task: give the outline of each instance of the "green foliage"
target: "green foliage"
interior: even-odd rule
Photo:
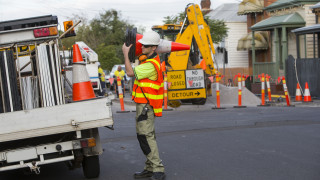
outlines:
[[[186,17],[185,12],[181,12],[177,15],[173,16],[168,16],[164,17],[164,21],[163,19],[164,24],[180,24],[180,22],[183,22],[185,18]]]
[[[103,69],[111,70],[114,64],[118,64],[122,63],[123,56],[121,48],[125,40],[125,34],[127,27],[132,28],[133,26],[126,21],[121,18],[121,14],[117,11],[113,9],[110,10],[107,10],[99,14],[99,16],[89,21],[84,17],[76,16],[72,19],[74,19],[74,23],[79,20],[83,21],[75,28],[76,36],[62,39],[62,43],[65,50],[70,48],[71,50],[73,44],[77,41],[82,41],[85,43],[98,54],[99,60]]]
[[[99,61],[101,65],[102,69],[104,69],[111,70],[114,65],[117,64],[123,64],[123,63],[119,57],[117,57],[117,51],[122,48],[119,46],[114,45],[110,45],[106,46],[103,42],[102,44],[100,44],[96,50],[96,54],[97,52],[99,56]]]
[[[209,17],[205,17],[207,16],[204,17],[210,28],[210,31],[212,38],[213,43],[218,43],[220,42],[227,36],[228,30],[227,26],[226,26],[224,21],[220,20],[213,19],[209,19]],[[164,21],[163,19],[164,24],[180,24],[180,22],[183,22],[185,18],[185,12],[182,12],[177,15],[173,16],[168,16],[164,17]]]
[[[224,21],[215,19],[210,19],[207,17],[205,17],[210,28],[210,31],[212,38],[213,43],[219,43],[227,36],[228,30],[228,29]]]

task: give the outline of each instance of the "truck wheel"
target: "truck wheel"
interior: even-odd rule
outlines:
[[[89,157],[84,156],[84,158],[82,162],[84,176],[89,179],[93,178],[97,178],[99,176],[100,172],[99,156],[97,155],[95,156],[87,156]]]
[[[193,99],[192,102],[193,105],[204,105],[206,102],[206,98],[196,98],[198,99]]]

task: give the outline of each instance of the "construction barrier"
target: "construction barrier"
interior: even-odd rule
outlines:
[[[312,102],[311,97],[311,96],[308,84],[306,81],[305,86],[304,98],[303,102]]]
[[[266,104],[265,101],[265,76],[263,72],[260,76],[259,74],[259,78],[261,79],[261,104],[257,106],[261,107],[268,106],[271,104]]]
[[[73,101],[79,101],[96,98],[86,67],[86,63],[83,60],[77,43],[73,47]]]
[[[242,77],[242,87],[246,87],[245,84],[245,82],[249,76],[250,75],[247,75],[243,74]]]
[[[222,107],[220,107],[220,93],[219,84],[221,78],[223,78],[218,75],[220,74],[216,74],[215,76],[216,82],[216,93],[217,103],[217,107],[213,107],[212,109],[226,109]]]
[[[127,113],[130,111],[125,111],[124,106],[123,94],[121,80],[119,76],[117,78],[117,85],[119,96],[120,103],[121,109],[121,111],[117,111],[117,113]]]
[[[242,106],[242,100],[241,102],[242,98],[241,100],[242,96],[242,77],[240,73],[237,74],[239,75],[234,76],[238,78],[238,106],[234,106],[234,108],[246,108],[246,106]]]
[[[302,96],[300,86],[298,81],[296,89],[295,101],[297,102],[301,102],[302,100]]]
[[[270,77],[267,73],[265,78],[266,78],[267,89],[268,95],[268,103],[273,102],[272,99],[271,90],[270,86],[270,82],[271,76]]]
[[[283,87],[286,99],[287,105],[288,107],[293,106],[295,106],[290,104],[289,94],[288,96],[288,91],[286,83],[285,77],[282,77],[282,79]]]

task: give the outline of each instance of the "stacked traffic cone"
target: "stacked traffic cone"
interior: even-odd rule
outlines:
[[[296,92],[295,101],[297,102],[301,102],[302,100],[302,96],[300,88],[299,82],[297,83]]]
[[[124,106],[123,94],[121,82],[120,76],[118,76],[117,79],[117,85],[119,97],[121,109],[121,111],[117,111],[117,113],[126,113],[130,111],[125,111]]]
[[[73,101],[80,101],[94,98],[96,97],[89,77],[88,73],[86,69],[86,64],[83,60],[80,51],[78,44],[75,44],[73,47],[73,96]]]
[[[312,102],[311,97],[310,91],[308,85],[307,81],[305,84],[305,87],[304,98],[303,102]]]
[[[178,43],[162,39],[160,39],[160,43],[157,48],[156,51],[158,53],[168,53],[176,51],[190,50],[190,47],[191,46],[180,43]],[[126,30],[128,31],[127,36],[129,42],[127,43],[132,44],[134,43],[130,37],[135,37],[135,46],[131,49],[134,49],[135,56],[140,56],[138,55],[142,54],[142,45],[138,40],[142,39],[143,35],[139,34],[136,33],[134,29],[132,30]]]

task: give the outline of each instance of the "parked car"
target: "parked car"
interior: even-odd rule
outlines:
[[[106,70],[103,70],[105,74],[105,76],[106,88],[109,88],[110,86],[110,80],[109,82],[110,75],[110,71]]]

